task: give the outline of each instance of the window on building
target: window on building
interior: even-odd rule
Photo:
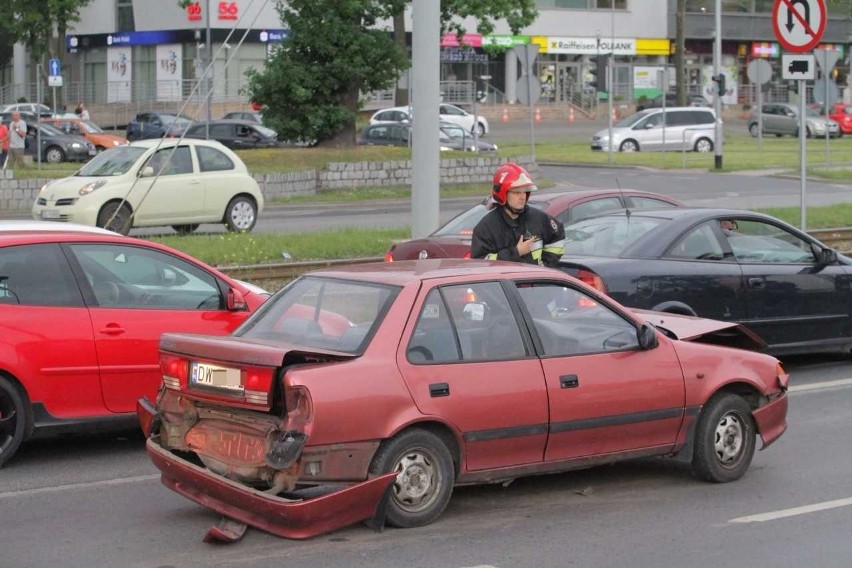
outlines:
[[[599,9],[612,9],[614,1],[614,8],[618,10],[627,10],[627,0],[596,0],[596,7]]]
[[[133,0],[116,0],[116,16],[117,20],[116,25],[116,30],[119,32],[128,32],[135,31],[135,24],[133,12]]]

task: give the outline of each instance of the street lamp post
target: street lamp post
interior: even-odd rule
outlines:
[[[205,74],[206,108],[206,115],[205,138],[209,140],[210,136],[209,131],[209,126],[212,119],[211,107],[212,91],[212,54],[211,31],[211,23],[210,0],[206,0],[206,37],[205,41],[206,45],[206,62],[208,67]]]

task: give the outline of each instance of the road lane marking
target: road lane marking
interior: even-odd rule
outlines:
[[[847,379],[842,379],[804,385],[792,386],[787,390],[792,393],[797,392],[803,392],[852,385],[852,378]]]
[[[837,500],[814,504],[760,514],[736,518],[729,521],[731,523],[739,523],[762,522],[780,519],[795,516],[852,505],[852,498],[846,498]]]
[[[98,487],[123,485],[140,482],[155,480],[160,478],[160,474],[154,474],[150,475],[138,476],[133,477],[80,483],[49,487],[45,487],[0,493],[0,500],[4,499],[53,493],[77,489],[97,488]]]

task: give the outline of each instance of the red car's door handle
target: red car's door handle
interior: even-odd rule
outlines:
[[[579,380],[577,375],[572,374],[560,376],[560,387],[564,389],[567,388],[577,388],[579,385]]]
[[[111,335],[120,335],[126,331],[118,324],[107,324],[107,326],[100,329],[100,333]]]
[[[450,395],[450,388],[448,383],[435,383],[429,385],[430,397],[444,397]]]

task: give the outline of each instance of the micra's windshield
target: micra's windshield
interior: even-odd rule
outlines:
[[[126,146],[109,149],[98,155],[80,169],[74,176],[87,177],[93,177],[114,176],[121,175],[129,171],[142,155],[146,152],[147,148]]]

